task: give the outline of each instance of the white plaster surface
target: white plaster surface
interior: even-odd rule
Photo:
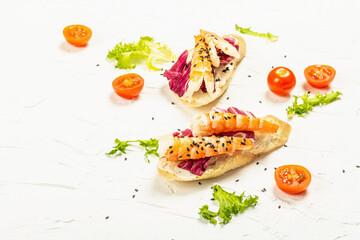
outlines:
[[[360,12],[358,1],[282,1],[278,0],[264,1],[228,0],[224,1],[70,1],[30,1],[2,1],[0,11],[0,240],[75,239],[117,240],[124,239],[270,239],[360,239],[360,158],[359,150],[360,94],[359,66]],[[222,107],[235,106],[261,116],[272,114],[286,121],[286,107],[292,103],[292,97],[278,97],[267,90],[266,77],[272,66],[286,66],[293,70],[297,78],[297,84],[292,94],[300,95],[306,91],[317,92],[305,82],[303,71],[307,66],[318,63],[332,65],[338,72],[330,88],[321,91],[340,90],[343,94],[340,100],[324,107],[317,107],[305,118],[295,118],[289,121],[293,128],[287,146],[267,155],[248,165],[212,180],[187,183],[168,181],[157,175],[155,157],[147,164],[140,149],[134,148],[126,156],[108,157],[104,154],[112,148],[114,139],[145,139],[187,128],[194,114],[210,110],[213,106]],[[270,32],[280,36],[275,44],[259,38],[244,35],[248,49],[246,57],[236,70],[230,87],[217,102],[201,108],[190,108],[182,103],[169,92],[166,79],[157,72],[148,72],[145,66],[139,66],[133,70],[118,70],[105,56],[120,41],[137,41],[139,37],[148,35],[169,45],[177,55],[194,44],[193,36],[202,28],[221,34],[235,33],[235,24],[261,32]],[[218,183],[227,190],[259,196],[259,205],[237,216],[228,224],[214,226],[200,219],[198,209],[206,203],[214,210],[210,187]],[[273,175],[274,168],[284,164],[300,164],[311,170],[313,181],[305,193],[294,196],[287,195],[276,188]],[[137,100],[123,100],[114,93],[111,84],[113,78],[129,72],[136,72],[145,78],[145,87]],[[88,26],[94,31],[88,47],[76,48],[64,41],[62,31],[65,26],[80,23]],[[163,64],[166,70],[172,64]]]

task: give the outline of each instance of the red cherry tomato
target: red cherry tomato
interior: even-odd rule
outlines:
[[[335,76],[336,72],[334,68],[330,66],[326,65],[310,65],[312,66],[308,66],[304,71],[304,74],[307,81],[310,85],[316,88],[323,88],[329,85],[333,80]]]
[[[277,67],[270,71],[270,72],[267,79],[268,86],[271,91],[276,94],[281,96],[285,96],[289,94],[292,91],[296,84],[296,80],[295,76],[291,70],[285,67]]]
[[[283,191],[290,194],[295,194],[300,193],[306,190],[309,185],[311,181],[311,175],[309,171],[304,167],[297,165],[284,165],[277,168],[274,175],[277,186]]]
[[[113,80],[112,85],[114,89],[115,93],[121,97],[128,99],[134,98],[138,96],[142,90],[144,85],[144,79],[139,75],[134,73],[130,73],[128,74],[122,75]]]
[[[78,47],[85,46],[88,42],[90,39],[92,35],[92,33],[91,29],[85,26],[81,25],[72,25],[65,27],[63,30],[63,34],[67,42],[73,45]]]

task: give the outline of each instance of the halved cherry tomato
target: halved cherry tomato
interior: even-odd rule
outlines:
[[[112,85],[116,94],[123,98],[130,99],[138,96],[142,90],[144,85],[144,79],[139,75],[134,73],[130,73],[128,74],[122,75],[113,80]]]
[[[270,71],[270,72],[267,79],[269,89],[274,93],[281,96],[285,96],[289,94],[292,91],[296,84],[296,79],[294,73],[289,69],[285,67],[277,67]]]
[[[92,33],[91,29],[85,26],[81,25],[72,25],[65,27],[63,30],[63,34],[67,42],[73,45],[78,47],[85,46],[88,42],[90,39],[92,35]]]
[[[277,186],[283,191],[290,194],[295,194],[300,193],[306,190],[306,189],[309,185],[311,181],[311,175],[309,171],[304,167],[297,165],[284,165],[277,168],[274,175]]]
[[[304,71],[304,74],[307,81],[310,85],[316,88],[323,88],[329,85],[333,80],[335,76],[336,72],[334,68],[330,66],[326,65],[310,65],[312,66],[308,66]]]

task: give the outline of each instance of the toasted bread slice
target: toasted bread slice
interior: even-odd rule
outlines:
[[[164,177],[169,179],[181,181],[192,181],[213,178],[221,175],[230,170],[238,168],[249,163],[261,155],[268,153],[283,146],[287,141],[292,127],[287,123],[273,116],[270,115],[265,117],[270,121],[271,121],[279,125],[279,130],[275,133],[267,134],[255,132],[255,142],[253,148],[250,150],[236,152],[232,155],[223,155],[212,158],[204,174],[200,176],[195,175],[186,170],[176,167],[180,163],[168,161],[164,158],[160,158],[157,165],[159,174]]]
[[[222,37],[230,37],[237,40],[236,41],[236,42],[239,46],[238,53],[239,51],[240,57],[238,58],[233,60],[232,63],[230,72],[226,75],[225,83],[221,86],[217,87],[215,92],[211,93],[205,93],[201,91],[196,92],[192,96],[188,98],[184,97],[179,97],[180,101],[181,100],[185,103],[193,107],[199,107],[208,104],[213,101],[220,97],[226,90],[228,88],[232,78],[234,71],[238,65],[244,57],[246,53],[246,45],[245,40],[240,36],[235,34],[231,34],[229,35],[225,35]],[[178,97],[177,93],[175,95]],[[225,67],[226,69],[226,66],[222,66]]]

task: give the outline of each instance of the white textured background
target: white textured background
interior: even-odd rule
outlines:
[[[0,11],[0,238],[7,240],[64,239],[117,239],[357,239],[360,235],[360,167],[359,141],[360,101],[360,81],[358,76],[360,45],[360,9],[357,1],[186,1],[31,1],[2,1]],[[273,114],[286,121],[286,109],[293,99],[277,97],[267,90],[266,77],[272,66],[284,65],[292,69],[297,77],[297,85],[292,93],[298,95],[308,90],[315,92],[306,82],[303,76],[304,67],[317,63],[332,65],[337,71],[336,79],[326,91],[338,90],[343,93],[342,99],[322,108],[318,106],[306,119],[296,118],[290,121],[293,129],[286,147],[272,153],[247,166],[212,180],[189,183],[168,182],[157,175],[155,158],[149,164],[144,160],[142,151],[130,151],[126,157],[108,158],[104,153],[110,150],[116,137],[124,140],[149,138],[188,127],[188,122],[194,114],[209,110],[214,106],[223,107],[232,106],[251,111],[258,116]],[[141,36],[149,35],[168,44],[177,55],[194,44],[193,36],[202,28],[221,35],[235,32],[235,24],[261,32],[270,32],[281,37],[274,43],[250,36],[244,36],[248,49],[247,55],[235,72],[232,83],[222,98],[207,107],[192,109],[179,102],[169,91],[166,79],[160,76],[160,72],[150,72],[142,65],[131,71],[143,75],[145,86],[139,99],[130,101],[122,99],[113,93],[111,83],[114,78],[129,71],[115,69],[113,63],[106,60],[107,51],[121,41],[136,41]],[[213,184],[219,184],[227,190],[259,196],[259,204],[233,219],[228,225],[215,227],[201,220],[197,212],[202,205],[209,204],[211,210],[217,207],[210,201]],[[292,163],[305,166],[312,172],[313,180],[307,192],[293,197],[285,194],[276,189],[273,175],[274,167]],[[89,26],[93,31],[93,36],[86,48],[74,48],[64,41],[62,31],[65,26],[78,23]]]

